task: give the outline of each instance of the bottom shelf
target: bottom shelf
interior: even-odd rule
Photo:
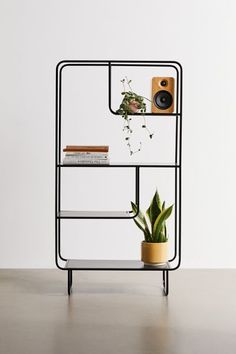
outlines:
[[[66,262],[65,269],[80,270],[116,270],[120,271],[125,270],[149,271],[152,270],[159,271],[167,269],[171,269],[170,264],[168,263],[162,265],[156,266],[150,266],[144,265],[144,263],[140,261],[136,260],[85,260],[71,259]]]

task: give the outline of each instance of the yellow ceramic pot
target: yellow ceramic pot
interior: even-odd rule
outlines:
[[[150,265],[165,263],[168,261],[168,242],[158,243],[151,243],[143,241],[141,245],[141,259],[145,264]]]

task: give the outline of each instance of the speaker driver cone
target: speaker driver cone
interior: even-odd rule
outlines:
[[[171,106],[173,102],[173,98],[171,94],[167,91],[165,90],[161,90],[156,93],[153,98],[153,101],[156,107],[162,110],[168,109]]]

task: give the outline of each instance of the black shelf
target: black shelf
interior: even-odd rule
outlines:
[[[161,168],[179,168],[180,166],[179,164],[171,163],[159,163],[133,162],[112,162],[109,164],[66,164],[60,163],[62,164],[57,164],[57,167],[61,168],[74,167],[84,167],[89,168],[98,167],[105,168],[103,167],[109,168],[107,167],[127,168],[134,167]]]
[[[57,213],[57,218],[60,219],[123,219],[132,218],[134,217],[134,213],[130,211],[73,211],[65,210]]]
[[[167,270],[171,269],[169,262],[165,264],[153,267],[154,266],[146,266],[143,262],[136,260],[85,260],[71,259],[66,262],[65,269],[78,270],[97,270],[101,271],[105,270],[130,271],[135,271],[133,270],[140,271],[160,271]]]
[[[144,113],[133,113],[130,115],[135,116],[153,116],[168,117],[168,116],[171,117],[181,116],[181,113],[173,112],[175,113],[158,113],[146,112]],[[112,114],[116,115],[120,115],[121,114],[114,112],[116,111],[110,110],[112,113]]]

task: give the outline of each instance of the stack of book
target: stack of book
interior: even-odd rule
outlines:
[[[109,163],[108,150],[109,152],[109,146],[82,146],[72,145],[68,145],[62,150],[65,152],[65,156],[63,160],[63,164],[67,164],[72,165],[76,164],[95,165],[108,165]]]

